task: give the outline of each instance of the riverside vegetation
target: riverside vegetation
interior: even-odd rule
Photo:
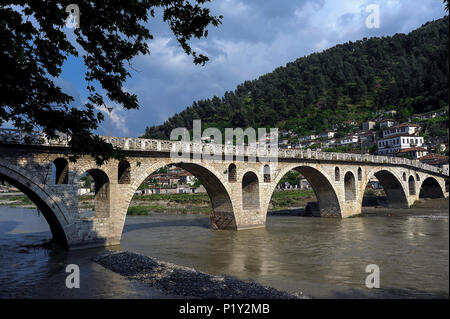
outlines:
[[[208,215],[212,212],[210,199],[207,193],[202,193],[188,194],[164,194],[138,195],[134,196],[128,209],[127,215],[132,216],[149,216],[153,213],[186,214]],[[310,202],[317,201],[313,190],[285,190],[274,192],[269,207],[269,211],[276,212],[283,214],[293,209],[303,208]],[[0,197],[0,206],[19,207],[32,209],[36,207],[30,199],[24,195],[18,194],[4,195]],[[379,189],[371,189],[367,188],[365,192],[365,201],[363,201],[363,206],[374,206],[381,207],[385,201],[385,194],[383,190]],[[448,208],[448,199],[421,199],[412,206],[415,208]],[[94,196],[90,195],[79,196],[79,208],[82,210],[94,210]]]
[[[205,193],[196,193],[192,194],[165,194],[137,195],[133,197],[128,211],[128,215],[149,215],[153,212],[158,213],[197,214],[208,215],[212,211],[209,196]],[[280,210],[292,208],[303,207],[310,201],[315,201],[315,196],[312,190],[289,190],[276,192],[272,196],[270,207],[271,210]],[[5,195],[0,198],[0,205],[15,207],[35,208],[31,200],[27,196],[14,194],[15,195]],[[79,208],[85,210],[94,210],[94,196],[90,195],[79,196]]]

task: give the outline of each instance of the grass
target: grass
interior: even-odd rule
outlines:
[[[271,199],[271,205],[273,209],[285,209],[291,207],[300,207],[305,206],[307,202],[315,200],[315,195],[313,190],[295,190],[291,191],[284,191],[274,192]]]
[[[150,216],[152,212],[157,213],[161,213],[184,214],[195,214],[208,215],[211,213],[211,209],[208,207],[198,207],[194,206],[182,207],[171,207],[160,205],[136,205],[128,207],[127,215],[132,216]]]
[[[173,213],[192,214],[209,214],[211,209],[209,196],[205,193],[189,194],[157,194],[138,196],[134,196],[128,211],[127,215],[149,215],[149,212]],[[271,209],[285,209],[291,207],[298,207],[305,206],[307,202],[316,200],[313,190],[293,190],[291,191],[284,191],[274,192],[271,201]],[[13,203],[4,205],[16,207],[34,204],[26,196],[14,195],[0,197],[0,206],[1,200],[8,201],[16,201]],[[94,208],[93,204],[94,196],[90,195],[79,196],[80,206],[84,208]]]
[[[209,204],[210,202],[209,196],[205,193],[190,193],[188,194],[157,194],[138,196],[134,196],[132,200],[143,202],[150,201],[148,202],[157,201],[166,201],[176,203],[184,203],[205,204]]]
[[[148,212],[150,211],[150,207],[146,206],[131,206],[128,208],[127,215],[133,216],[137,216],[148,215],[146,216],[152,215]]]
[[[17,207],[21,206],[34,205],[34,204],[27,196],[21,195],[5,195],[0,197],[0,205],[6,205],[12,207]],[[15,202],[13,203],[2,203],[2,201],[9,202]]]

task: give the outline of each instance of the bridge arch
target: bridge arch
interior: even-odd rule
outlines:
[[[256,209],[260,209],[260,202],[259,183],[258,176],[252,171],[250,171],[245,173],[242,179],[242,209],[247,210]]]
[[[55,159],[52,164],[52,168],[54,169],[54,178],[53,180],[54,184],[68,184],[69,170],[69,165],[68,161],[64,158],[59,157]]]
[[[362,200],[364,195],[364,191],[366,186],[370,179],[374,177],[378,180],[386,194],[387,203],[390,208],[408,208],[409,206],[407,197],[407,193],[400,180],[405,178],[406,174],[404,172],[401,179],[389,168],[378,168],[369,172],[365,181],[361,186],[360,202],[362,206]]]
[[[446,196],[445,195],[444,191],[439,183],[435,178],[430,176],[425,179],[420,186],[419,191],[419,197],[426,198],[443,198]]]
[[[133,179],[132,185],[122,185],[127,187],[128,196],[126,198],[127,203],[126,208],[127,209],[135,192],[138,188],[152,173],[165,166],[172,165],[179,167],[187,171],[196,177],[205,188],[208,195],[211,201],[212,206],[211,223],[212,227],[216,229],[236,229],[236,221],[234,213],[234,204],[231,200],[227,184],[228,174],[220,175],[214,168],[205,163],[200,164],[191,162],[184,162],[160,161],[155,163],[153,162],[148,165],[143,165],[139,167],[134,167],[136,179]],[[122,227],[125,220],[126,210],[125,210],[122,223]]]
[[[43,215],[49,225],[54,241],[61,245],[63,247],[67,249],[69,248],[69,240],[65,233],[64,226],[68,226],[69,222],[62,210],[49,193],[39,185],[29,173],[18,167],[12,167],[0,164],[0,178],[4,180],[18,189],[28,197],[36,206]]]
[[[362,181],[363,179],[362,174],[363,174],[361,166],[360,168],[359,166],[357,171],[358,177],[358,181]]]
[[[235,164],[233,163],[231,163],[228,167],[228,182],[233,183],[237,181],[237,169]]]
[[[111,204],[110,203],[111,199],[110,190],[110,180],[107,174],[102,170],[98,168],[94,168],[86,171],[94,180],[94,191],[95,213],[95,217],[106,218],[110,217],[110,208]]]
[[[416,195],[416,182],[413,176],[411,174],[408,179],[408,185],[409,195],[411,196]]]
[[[125,160],[123,160],[119,162],[118,167],[118,183],[121,184],[130,184],[131,182],[131,166],[129,162]]]
[[[352,200],[356,200],[356,183],[355,178],[352,172],[351,171],[347,171],[344,177],[344,182],[345,200],[347,201]]]
[[[263,173],[264,183],[270,183],[271,181],[271,169],[269,165],[264,165],[263,169]]]
[[[281,171],[274,180],[273,188],[268,199],[267,205],[269,204],[273,193],[280,180],[291,170],[295,170],[305,177],[313,190],[317,199],[317,205],[310,205],[313,215],[325,217],[342,217],[341,212],[341,208],[336,191],[330,179],[334,181],[334,167],[331,177],[319,167],[314,167],[307,165],[295,165],[290,165]]]

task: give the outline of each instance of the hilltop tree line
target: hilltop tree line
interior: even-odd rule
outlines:
[[[339,45],[319,53],[315,53],[292,62],[252,81],[247,81],[237,87],[234,92],[226,92],[222,98],[215,96],[210,99],[197,101],[159,126],[147,127],[144,136],[148,138],[168,139],[173,128],[182,127],[192,129],[192,120],[201,119],[204,127],[217,127],[221,129],[228,127],[277,127],[294,131],[301,135],[328,129],[335,123],[342,123],[348,119],[360,121],[372,119],[385,110],[396,109],[401,120],[405,120],[412,114],[425,112],[448,106],[448,15],[441,19],[427,23],[418,29],[407,34],[398,34],[388,37],[364,39]]]

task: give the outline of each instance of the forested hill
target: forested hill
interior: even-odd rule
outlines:
[[[441,19],[427,23],[418,29],[408,34],[397,34],[391,37],[373,38],[338,45],[325,51],[301,58],[255,80],[246,82],[238,86],[234,92],[228,92],[221,98],[215,97],[211,99],[194,102],[192,106],[168,119],[163,125],[146,127],[145,137],[167,139],[172,129],[178,127],[191,128],[193,119],[201,119],[204,127],[277,127],[296,130],[298,134],[321,131],[350,119],[361,121],[373,118],[378,111],[396,108],[401,118],[406,119],[410,114],[427,112],[448,105],[448,44],[448,16]]]

